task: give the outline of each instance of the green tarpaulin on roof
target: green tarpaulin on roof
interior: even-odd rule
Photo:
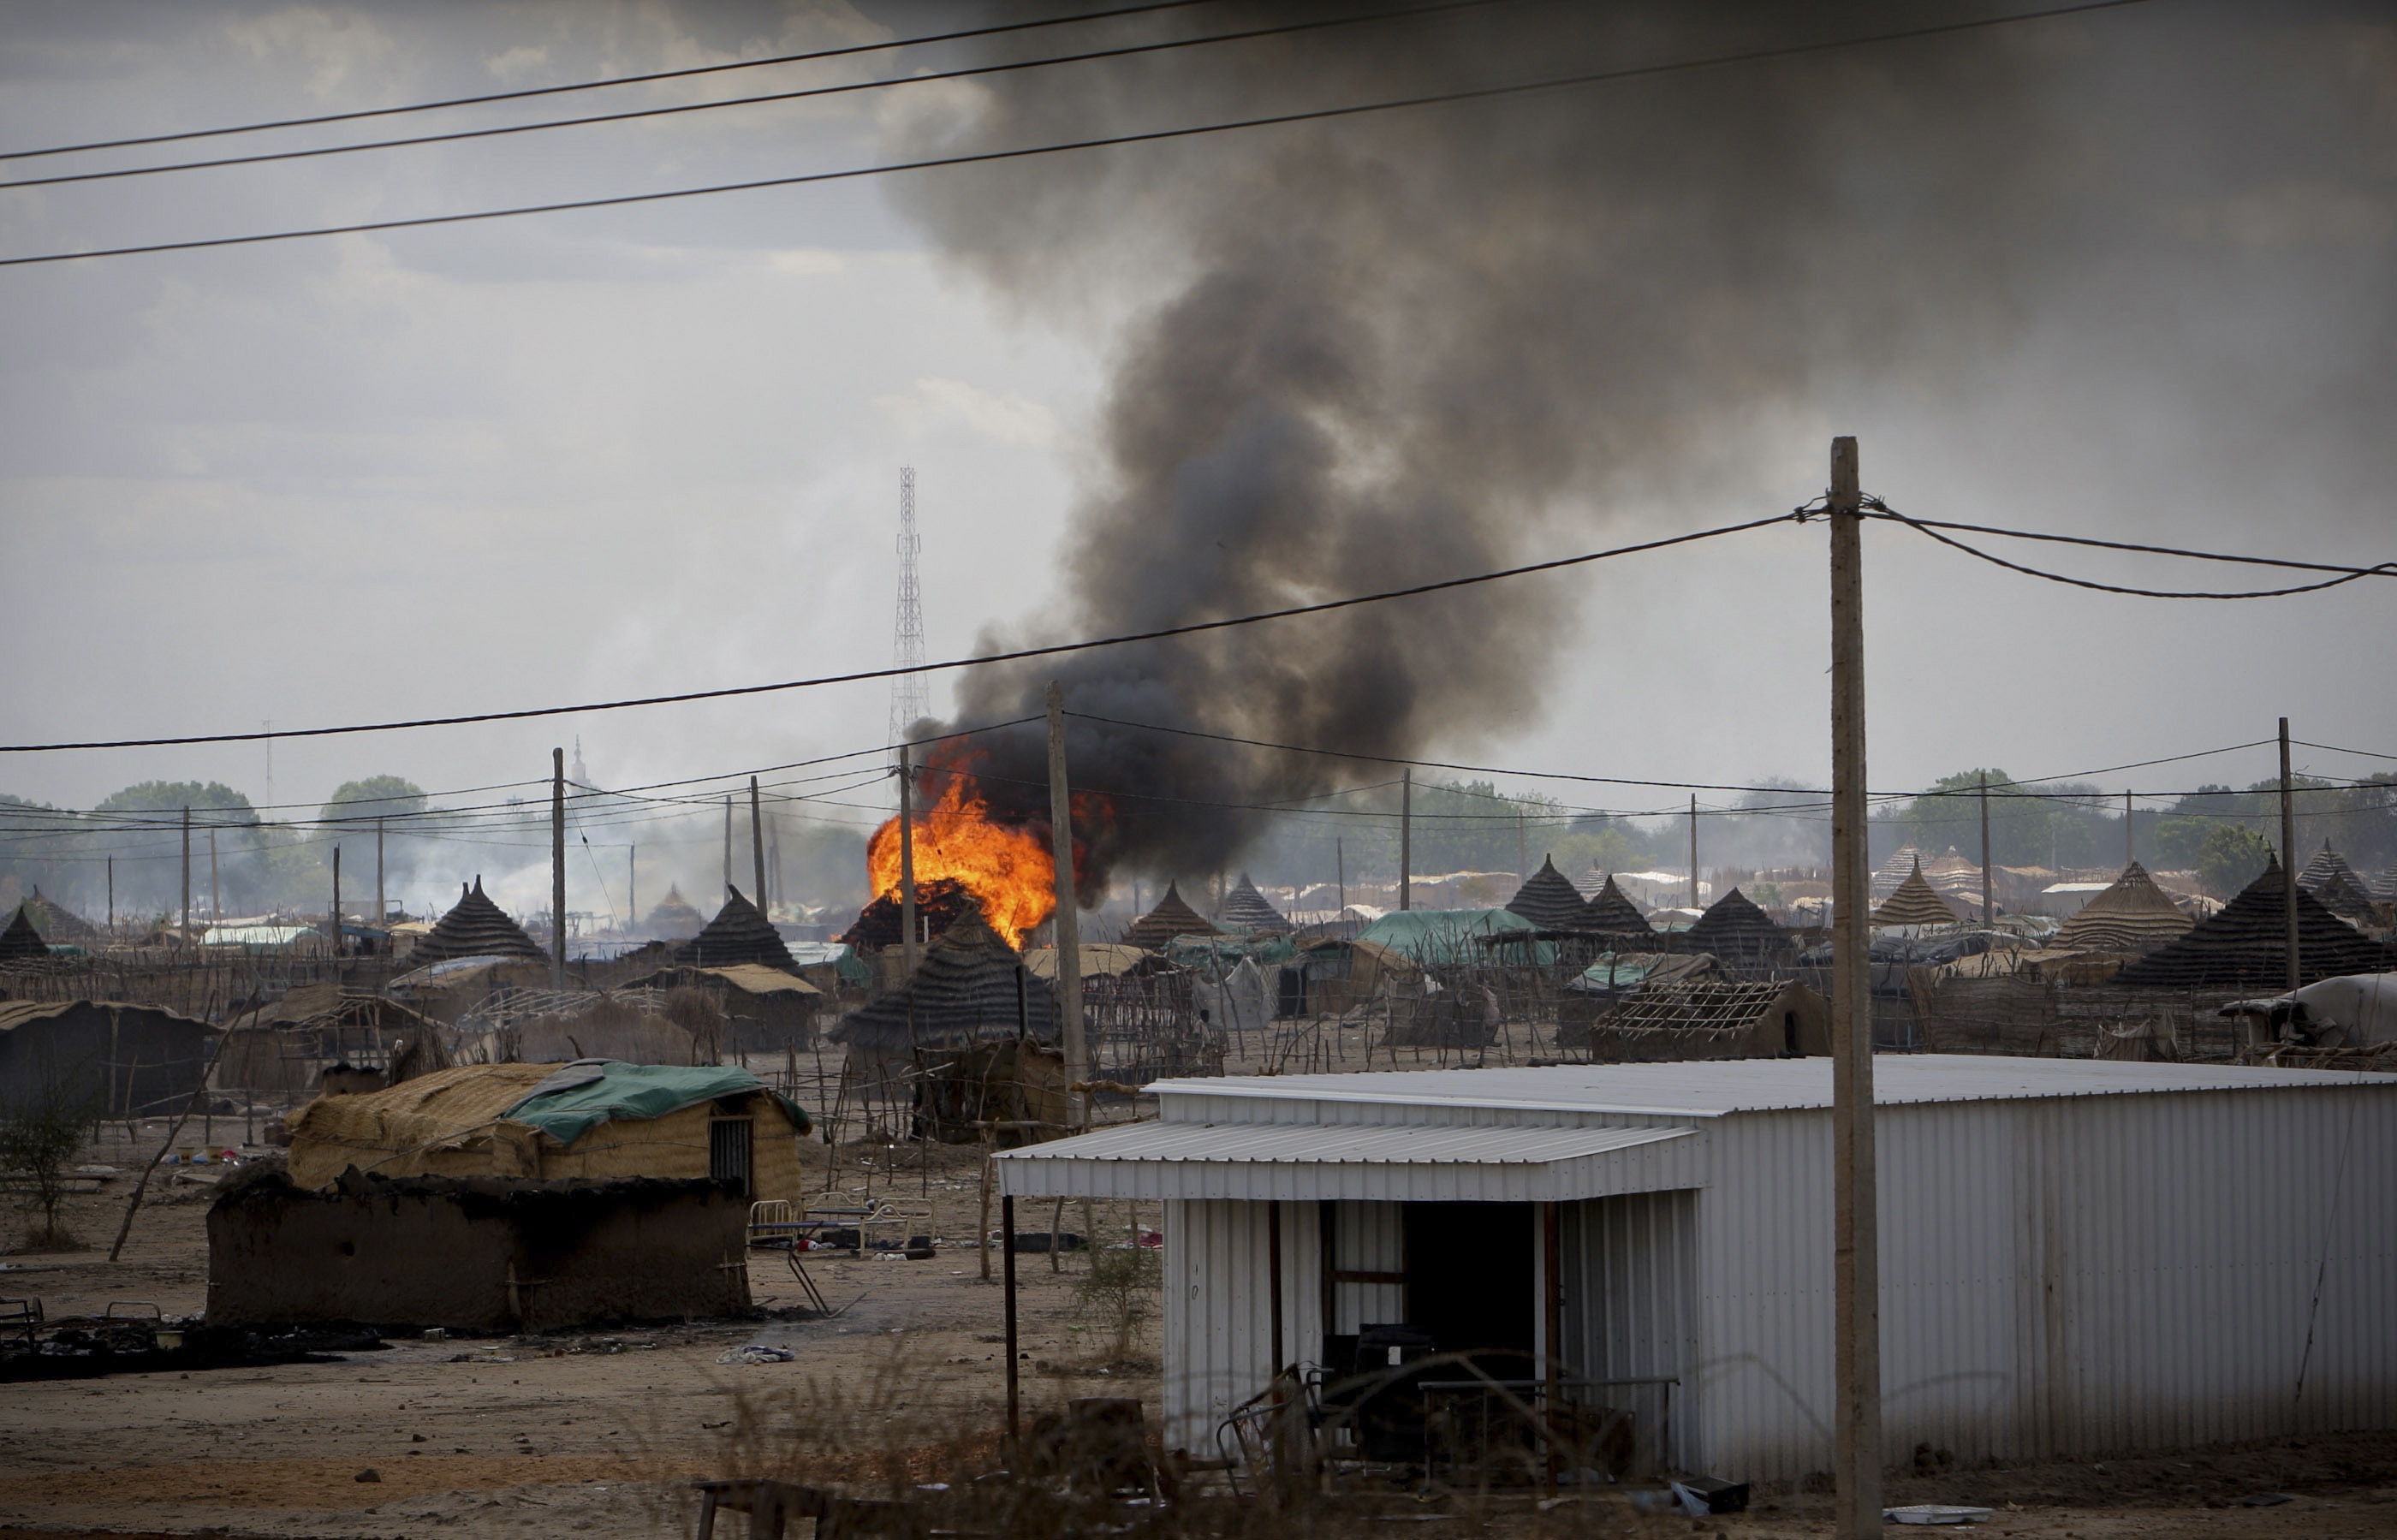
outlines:
[[[506,1112],[505,1117],[537,1127],[568,1146],[598,1124],[611,1120],[636,1121],[660,1118],[706,1101],[770,1089],[754,1072],[735,1066],[692,1066],[639,1065],[609,1061],[567,1066]],[[802,1135],[810,1131],[811,1121],[804,1109],[777,1093]]]
[[[1557,960],[1554,942],[1528,942],[1497,949],[1483,944],[1484,938],[1514,931],[1530,931],[1537,929],[1527,918],[1504,908],[1396,911],[1385,914],[1359,931],[1357,939],[1374,942],[1426,965],[1535,961],[1546,965]]]
[[[1252,960],[1261,968],[1276,966],[1292,958],[1296,949],[1288,935],[1269,934],[1248,939],[1194,934],[1174,937],[1166,944],[1165,955],[1175,967],[1199,970],[1211,974],[1230,969],[1244,959]]]

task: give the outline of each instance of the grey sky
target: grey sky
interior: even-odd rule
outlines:
[[[0,738],[151,735],[473,711],[877,666],[889,660],[896,467],[918,468],[930,653],[962,654],[985,628],[1052,624],[1061,542],[1101,471],[1092,436],[1111,358],[1175,279],[1129,227],[1065,281],[995,288],[987,258],[946,256],[906,203],[870,182],[255,248],[0,271],[0,593],[17,646]],[[2274,19],[2165,3],[2041,28],[2059,92],[2030,112],[2067,196],[1951,328],[1915,329],[1897,349],[1810,367],[1805,389],[1747,400],[1696,426],[1670,475],[1562,500],[1521,536],[1526,558],[1784,510],[1819,490],[1830,435],[1861,435],[1867,488],[1922,515],[2334,559],[2390,559],[2397,200],[2397,27],[2366,8],[2276,7]],[[1893,530],[1868,542],[1873,782],[1901,787],[1977,762],[2035,776],[2264,737],[2285,713],[2306,737],[2397,753],[2397,608],[2387,582],[2272,605],[2165,604],[2085,594],[2002,574]],[[969,12],[945,7],[560,4],[470,7],[186,5],[10,7],[0,29],[0,145],[23,146],[661,68],[923,30]],[[1499,727],[1423,745],[1445,757],[1675,780],[1824,773],[1821,533],[1793,529],[1563,579],[1573,614],[1529,705]],[[0,196],[6,253],[630,191],[863,162],[922,139],[927,113],[970,121],[984,98],[940,85],[841,101]],[[555,722],[277,745],[275,799],[314,802],[347,778],[389,770],[434,790],[542,774],[550,744],[581,736],[595,776],[610,784],[724,771],[878,743],[888,693],[870,687]],[[75,806],[149,777],[219,777],[264,801],[263,753],[241,748],[0,757],[0,790]],[[2246,587],[2239,574],[2047,554],[2049,563],[2098,577]],[[2262,752],[2123,778],[2157,789],[2265,774]],[[1892,184],[1855,190],[1865,216],[1971,191]],[[1214,142],[1156,158],[1179,178],[1258,149]],[[1694,98],[1640,87],[1663,141]],[[1836,261],[1869,269],[1880,252],[1869,216]],[[590,100],[688,100],[695,88],[655,87]],[[776,82],[850,77],[828,67],[755,73]],[[2310,755],[2324,772],[2386,768]],[[1675,231],[1648,254],[1668,273]]]

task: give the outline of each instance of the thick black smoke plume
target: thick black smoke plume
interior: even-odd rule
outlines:
[[[1608,542],[1612,509],[1642,508],[1682,529],[1767,511],[1707,502],[1758,426],[1802,408],[1822,379],[1900,368],[1930,387],[2022,322],[2025,292],[2095,197],[2087,144],[2072,137],[2103,17],[1866,47],[1656,78],[925,175],[901,195],[947,252],[1024,305],[1071,318],[1130,295],[1139,316],[1118,338],[1101,426],[1103,460],[1065,542],[1063,605],[987,646],[1152,628],[1446,577]],[[1621,702],[1555,701],[1547,664],[1585,612],[1587,578],[1499,585],[969,676],[958,688],[962,723],[1035,713],[1052,676],[1075,712],[1393,756],[1426,753],[1552,710],[1627,708],[1654,682],[1627,681]],[[1965,17],[1972,9],[1524,4],[998,78],[908,130],[914,151],[985,150],[1755,49]],[[1077,721],[1069,735],[1075,783],[1117,797],[1118,821],[1097,837],[1090,875],[1213,873],[1263,826],[1256,804],[1389,777],[1387,766],[1284,755]],[[1030,822],[1046,819],[1044,744],[1030,730],[979,743],[994,806]],[[1228,31],[1343,7],[1218,5],[1171,25]]]

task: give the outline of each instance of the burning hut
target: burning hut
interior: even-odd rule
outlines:
[[[1919,864],[1869,917],[1872,927],[1948,927],[1958,923],[1959,917],[1925,877]]]
[[[20,903],[6,930],[0,930],[0,964],[44,959],[49,956],[47,945],[27,915],[25,904]]]
[[[469,957],[520,957],[543,961],[547,955],[484,891],[479,875],[469,889],[462,884],[462,898],[410,951],[410,960],[423,965]]]
[[[1248,935],[1262,932],[1287,934],[1292,928],[1289,920],[1271,905],[1255,887],[1247,873],[1242,872],[1234,889],[1225,896],[1217,917],[1221,929],[1232,935]]]
[[[848,1013],[828,1036],[852,1051],[885,1063],[906,1060],[916,1048],[957,1045],[1024,1034],[1044,1042],[1055,1037],[1054,984],[1030,976],[1018,953],[984,920],[978,909],[969,907],[944,933],[928,944],[915,971],[893,991]]]
[[[2155,882],[2143,866],[2135,861],[2126,867],[2119,879],[2069,919],[2052,943],[2054,948],[2143,954],[2188,933],[2193,922]]]
[[[1124,943],[1160,953],[1175,937],[1185,935],[1215,936],[1223,933],[1194,909],[1178,893],[1178,884],[1170,882],[1166,894],[1150,912],[1132,924],[1125,932]]]
[[[1504,906],[1543,931],[1587,929],[1590,906],[1583,901],[1577,889],[1554,867],[1552,856],[1544,856],[1543,865],[1520,886]]]
[[[1789,936],[1734,886],[1705,911],[1685,934],[1686,946],[1711,953],[1726,964],[1754,966],[1771,961],[1789,945]]]
[[[681,895],[677,886],[671,886],[665,897],[653,907],[643,925],[643,931],[649,938],[673,943],[685,942],[698,935],[703,928],[705,917]]]
[[[728,885],[726,901],[716,916],[694,939],[676,950],[676,963],[696,968],[719,968],[744,965],[762,966],[796,975],[797,965],[766,916],[735,888]]]
[[[966,911],[979,911],[976,900],[962,882],[950,877],[917,882],[917,904],[919,944],[943,935]],[[872,900],[862,910],[850,928],[837,939],[864,953],[900,947],[903,941],[903,904],[895,888]]]
[[[1588,900],[1581,924],[1582,929],[1612,936],[1652,936],[1654,932],[1646,917],[1617,887],[1612,875],[1608,873],[1596,894]]]
[[[2286,982],[2285,870],[2273,859],[2259,876],[2215,915],[2195,925],[2187,933],[2125,966],[2114,980],[2124,986],[2156,988],[2246,988]],[[2299,983],[2389,968],[2389,949],[2367,939],[2298,886],[2297,891]]]

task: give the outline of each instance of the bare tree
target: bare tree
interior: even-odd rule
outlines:
[[[0,1168],[26,1196],[33,1219],[22,1238],[27,1250],[71,1251],[81,1244],[59,1217],[73,1164],[100,1114],[100,1095],[91,1078],[46,1066],[32,1086],[0,1105]]]

